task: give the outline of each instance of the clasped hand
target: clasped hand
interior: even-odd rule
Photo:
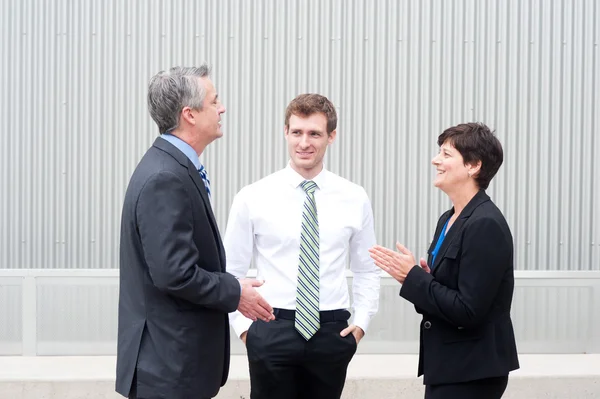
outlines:
[[[378,245],[373,246],[369,251],[371,257],[374,261],[376,265],[389,274],[400,283],[404,283],[406,277],[410,271],[416,264],[414,254],[401,244],[397,242],[396,247],[398,252],[392,250]],[[420,258],[420,267],[428,273],[430,273],[430,269],[425,260],[426,259]]]

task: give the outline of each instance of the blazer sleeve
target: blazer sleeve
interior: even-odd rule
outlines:
[[[418,266],[413,267],[408,274],[400,291],[400,295],[427,313],[443,319],[457,327],[475,327],[484,321],[496,296],[503,277],[510,264],[510,260],[512,256],[512,243],[496,220],[489,218],[476,219],[470,226],[465,228],[462,244],[462,254],[459,265],[457,290],[451,289],[441,284],[430,274],[425,272]]]
[[[152,176],[141,190],[136,207],[136,218],[144,256],[153,283],[159,290],[201,306],[229,313],[237,309],[240,297],[240,283],[235,277],[227,273],[207,271],[199,265],[207,259],[201,259],[201,254],[194,242],[194,221],[192,217],[192,207],[190,198],[182,180],[174,173],[163,171]]]

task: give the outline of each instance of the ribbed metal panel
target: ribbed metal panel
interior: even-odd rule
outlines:
[[[173,65],[209,62],[214,68],[213,78],[228,110],[224,120],[225,137],[210,146],[203,157],[214,186],[216,215],[223,230],[232,198],[241,187],[285,166],[287,158],[283,134],[283,114],[286,104],[297,94],[309,91],[325,94],[339,107],[338,141],[330,149],[326,163],[331,170],[364,186],[372,198],[379,242],[391,247],[397,239],[422,256],[429,244],[438,215],[449,206],[447,198],[432,187],[433,170],[429,161],[437,151],[436,138],[445,127],[466,121],[483,121],[495,129],[505,148],[505,163],[489,191],[506,215],[514,233],[517,268],[531,270],[600,270],[600,186],[595,159],[600,150],[597,119],[600,114],[598,53],[600,5],[594,0],[426,1],[240,1],[77,1],[1,0],[0,19],[0,74],[2,81],[0,104],[5,121],[2,169],[0,268],[113,268],[118,266],[119,219],[124,190],[131,172],[158,132],[146,112],[146,83],[155,72]]]

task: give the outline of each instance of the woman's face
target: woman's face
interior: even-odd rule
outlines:
[[[455,188],[463,185],[470,179],[469,172],[472,168],[468,165],[465,165],[463,158],[459,151],[451,144],[447,141],[441,146],[438,154],[432,159],[432,163],[436,169],[437,172],[434,181],[434,186],[440,188],[443,192],[453,191]]]

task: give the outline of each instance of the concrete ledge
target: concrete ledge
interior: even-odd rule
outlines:
[[[118,399],[122,397],[114,392],[115,356],[90,356],[86,357],[0,357],[0,399]],[[559,398],[579,399],[600,398],[600,355],[520,355],[521,369],[511,374],[507,391],[504,397],[510,399]],[[356,355],[350,366],[343,399],[353,399],[424,398],[422,380],[416,377],[417,355]],[[233,356],[229,381],[216,398],[223,399],[249,399],[248,367],[245,356]]]

